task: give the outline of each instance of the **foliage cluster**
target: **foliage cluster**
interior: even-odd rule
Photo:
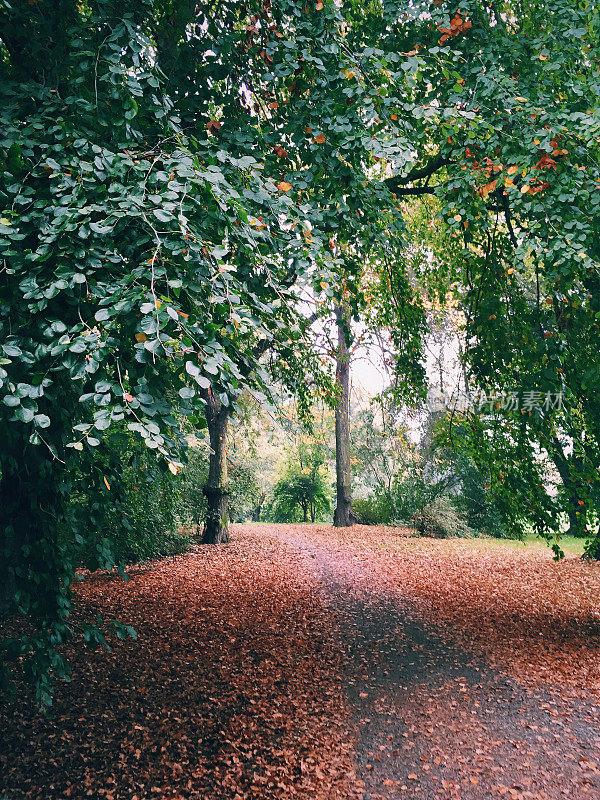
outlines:
[[[306,443],[301,441],[296,448],[289,453],[280,478],[274,488],[272,500],[267,511],[267,519],[276,522],[309,522],[321,521],[331,513],[331,479],[322,446],[317,442]]]
[[[156,460],[144,445],[129,431],[123,429],[111,433],[93,463],[93,469],[86,472],[80,469],[70,479],[71,489],[66,511],[66,524],[61,534],[61,541],[73,539],[81,547],[74,558],[91,569],[119,567],[140,561],[184,552],[189,544],[187,538],[178,533],[179,499],[178,481],[164,463]],[[86,519],[89,526],[88,534],[84,538],[78,533],[82,519]],[[98,499],[99,494],[104,495],[103,501]],[[108,495],[111,502],[105,502]]]

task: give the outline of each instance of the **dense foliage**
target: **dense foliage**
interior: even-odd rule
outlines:
[[[318,442],[305,443],[301,442],[295,450],[289,453],[281,476],[274,488],[272,500],[266,516],[276,522],[315,522],[327,518],[331,511],[331,483],[323,449]]]
[[[122,571],[125,565],[144,560],[184,552],[188,546],[188,539],[177,532],[180,515],[180,488],[164,462],[157,461],[152,452],[133,434],[125,430],[115,430],[107,437],[104,447],[98,449],[96,460],[86,463],[87,473],[82,467],[69,476],[70,489],[66,512],[67,524],[60,534],[61,542],[74,541],[81,546],[75,557],[78,563],[85,563],[90,569],[119,567]],[[84,537],[80,533],[82,520],[86,520],[87,530]],[[102,485],[99,497],[98,482]]]
[[[600,313],[599,14],[594,2],[464,2],[320,2],[303,5],[292,0],[207,3],[178,0],[27,2],[0,3],[0,294],[0,499],[4,513],[0,529],[0,613],[17,612],[35,622],[30,637],[4,643],[9,658],[24,655],[41,700],[50,701],[49,671],[66,672],[57,650],[69,634],[70,583],[82,552],[91,566],[113,567],[115,555],[101,544],[101,522],[128,508],[118,525],[140,513],[124,457],[141,443],[163,463],[151,468],[148,454],[139,457],[156,479],[145,500],[170,528],[171,510],[163,472],[178,472],[187,424],[201,429],[207,404],[229,414],[244,390],[262,398],[274,380],[297,392],[305,412],[316,387],[334,401],[326,375],[310,343],[302,297],[326,312],[341,302],[348,320],[362,318],[388,331],[396,397],[416,399],[423,394],[425,303],[453,296],[463,318],[465,383],[494,398],[484,412],[453,415],[461,427],[463,484],[486,477],[490,500],[510,532],[521,533],[525,524],[548,536],[565,512],[575,533],[589,533],[600,491],[599,348]],[[553,464],[562,481],[557,497],[548,497],[541,455]],[[326,500],[325,483],[307,501],[306,516],[316,516]],[[522,403],[533,394],[540,400],[561,394],[561,405]],[[91,505],[92,522],[81,515],[82,498]],[[118,463],[125,490],[110,476]],[[118,561],[134,547],[122,539]],[[118,452],[118,437],[127,437],[127,451]],[[376,280],[364,282],[366,263]]]

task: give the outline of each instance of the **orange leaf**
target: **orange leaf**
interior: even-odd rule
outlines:
[[[314,140],[316,143],[321,144],[325,142],[325,138],[324,134],[319,134],[321,135],[316,136]]]
[[[135,334],[135,338],[139,343],[143,343],[147,340],[147,336],[143,333],[140,332]]]
[[[289,191],[292,187],[290,183],[284,181],[277,183],[277,187],[280,191],[285,192]]]
[[[110,485],[106,477],[107,476],[103,476],[103,479],[104,483],[109,491],[110,491]]]
[[[482,186],[478,190],[479,194],[483,197],[487,197],[491,192],[495,190],[497,184],[497,180],[494,180]]]

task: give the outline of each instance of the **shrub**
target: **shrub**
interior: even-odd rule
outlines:
[[[274,522],[305,522],[309,521],[314,522],[318,519],[331,513],[331,505],[326,480],[322,473],[318,471],[307,474],[287,474],[279,480],[274,489],[272,506],[270,513]]]
[[[368,525],[386,525],[391,524],[394,520],[394,506],[390,499],[385,495],[376,495],[378,494],[360,498],[355,498],[352,502],[352,509],[356,518],[358,523]]]
[[[439,496],[412,515],[412,521],[415,527],[422,535],[437,538],[448,538],[473,536],[474,532],[468,525],[457,509],[451,498],[447,496]]]
[[[275,522],[302,522],[322,520],[330,514],[332,509],[331,502],[330,477],[326,464],[322,446],[313,442],[301,442],[294,450],[289,451],[281,476],[274,488],[272,500],[267,511],[267,520]]]
[[[77,556],[79,561],[91,569],[106,568],[186,552],[189,540],[178,533],[176,512],[177,480],[169,471],[166,464],[157,461],[145,446],[126,431],[119,431],[106,438],[102,448],[98,448],[93,467],[86,472],[80,471],[71,476],[71,488],[67,513],[67,523],[62,531],[63,539],[74,537],[79,546]],[[82,518],[88,522],[85,538],[77,534]]]
[[[414,466],[401,476],[396,476],[392,485],[393,509],[393,516],[398,521],[407,521],[412,519],[413,515],[419,512],[436,498],[444,489],[445,485],[428,482],[423,476],[419,468]]]
[[[600,560],[600,533],[597,533],[594,537],[587,540],[584,547],[584,551],[582,557],[587,560]]]
[[[479,533],[498,538],[508,538],[508,532],[504,524],[502,515],[489,492],[485,487],[486,480],[473,461],[464,453],[458,452],[452,454],[452,467],[457,477],[459,491],[455,499],[456,506],[460,513],[467,521],[470,527]]]

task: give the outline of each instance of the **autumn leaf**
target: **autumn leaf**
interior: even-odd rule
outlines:
[[[478,189],[479,194],[484,198],[488,196],[492,192],[496,189],[497,183],[497,179],[482,186]]]
[[[314,141],[319,144],[321,144],[325,142],[326,141],[325,136],[326,135],[322,134],[322,133],[315,137],[314,136]]]
[[[288,182],[282,181],[277,184],[277,188],[282,192],[286,192],[290,190],[293,186]]]

